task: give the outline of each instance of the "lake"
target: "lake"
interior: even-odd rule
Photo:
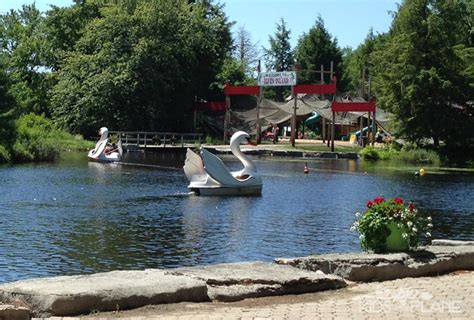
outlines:
[[[188,194],[186,178],[182,169],[184,153],[127,153],[124,162],[148,164],[148,166],[89,163],[85,154],[71,153],[58,163],[0,166],[0,271],[0,283],[35,277],[81,274],[122,269],[168,268],[230,262],[262,260],[271,261],[277,257],[294,257],[318,253],[360,251],[357,233],[350,231],[355,212],[364,210],[366,202],[377,196],[393,197],[398,196],[414,202],[421,212],[432,216],[434,225],[433,238],[474,239],[474,174],[433,172],[428,167],[426,176],[416,177],[413,172],[418,168],[391,166],[384,162],[373,163],[353,160],[308,160],[309,175],[303,174],[304,161],[287,158],[254,158],[264,181],[262,197],[199,197]],[[240,165],[227,155],[225,161],[229,167],[236,169]]]

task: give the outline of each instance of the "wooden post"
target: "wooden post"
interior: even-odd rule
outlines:
[[[364,97],[365,93],[365,73],[366,69],[364,65],[363,67],[362,74],[361,91],[361,97],[366,98]]]
[[[327,140],[326,138],[327,143],[327,147],[331,147],[330,146],[331,137],[330,139],[331,127],[331,123],[329,120],[327,123],[327,138],[326,136]]]
[[[375,144],[376,125],[376,113],[374,110],[373,115],[372,132],[373,132],[372,137],[372,146],[376,145]]]
[[[375,144],[376,126],[376,113],[374,110],[373,115],[372,132],[372,146],[376,145]],[[371,99],[371,77],[369,73],[368,86],[368,99]]]
[[[224,130],[223,137],[224,145],[227,141],[227,132],[229,124],[229,120],[228,117],[230,117],[230,96],[228,95],[227,94],[225,98],[226,106],[226,112],[224,118]]]
[[[262,87],[260,87],[260,91],[257,100],[257,104],[256,108],[257,116],[257,131],[256,136],[257,144],[260,144],[261,142],[261,128],[260,117],[260,113],[259,115],[261,100],[262,102],[263,92]]]
[[[371,141],[370,137],[371,131],[371,114],[372,113],[368,112],[368,119],[367,128],[368,126],[367,135],[367,145],[370,145],[370,141]]]
[[[334,73],[334,64],[332,60],[331,59],[330,66],[330,82],[332,82]]]
[[[361,147],[364,147],[363,142],[363,120],[364,118],[361,114],[360,119],[360,128],[359,143]]]
[[[294,86],[292,86],[292,93],[294,101],[294,107],[291,124],[292,129],[291,134],[291,141],[292,147],[295,147],[296,131],[296,119],[297,101],[297,94],[295,94],[294,90]]]
[[[334,144],[335,128],[335,112],[332,112],[332,119],[331,136],[331,151],[334,152]]]
[[[324,68],[323,64],[321,64],[320,75],[320,83],[323,84],[324,84]],[[321,99],[323,96],[324,95],[321,95]]]
[[[322,142],[325,143],[326,127],[326,118],[323,117],[322,122]]]
[[[197,124],[197,109],[196,111],[197,103],[197,96],[195,96],[194,114],[194,129],[196,132]]]
[[[334,149],[334,141],[335,119],[335,115],[333,112],[333,118],[332,135],[332,146],[331,148],[333,153]],[[332,82],[333,81],[333,77],[334,69],[333,61],[331,59],[330,66],[330,80],[328,81]],[[334,100],[334,94],[332,97],[332,100]]]
[[[326,120],[323,116],[322,125],[322,142],[325,143],[326,137]],[[324,84],[324,69],[323,64],[321,64],[320,75],[320,83],[323,84]],[[320,98],[323,99],[323,95],[321,93]]]

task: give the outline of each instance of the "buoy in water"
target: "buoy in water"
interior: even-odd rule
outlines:
[[[304,174],[308,174],[309,172],[309,168],[308,168],[306,163],[305,162],[304,173]]]
[[[419,170],[418,172],[417,170],[415,173],[415,176],[419,176],[420,174]]]
[[[421,168],[419,171],[419,175],[422,176],[426,175],[425,174],[425,172],[424,168]]]

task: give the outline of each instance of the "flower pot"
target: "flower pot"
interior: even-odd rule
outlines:
[[[409,244],[407,240],[403,238],[402,234],[407,232],[408,231],[404,228],[399,228],[395,222],[390,222],[387,226],[388,230],[389,228],[390,233],[386,240],[386,250],[389,252],[399,252],[408,251],[409,247]]]

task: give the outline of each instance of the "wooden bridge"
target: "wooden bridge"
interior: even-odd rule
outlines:
[[[193,147],[202,143],[202,133],[183,133],[161,132],[149,132],[127,131],[108,131],[111,136],[116,136],[121,139],[121,142],[124,149],[129,151],[136,150],[163,148],[180,148]]]

